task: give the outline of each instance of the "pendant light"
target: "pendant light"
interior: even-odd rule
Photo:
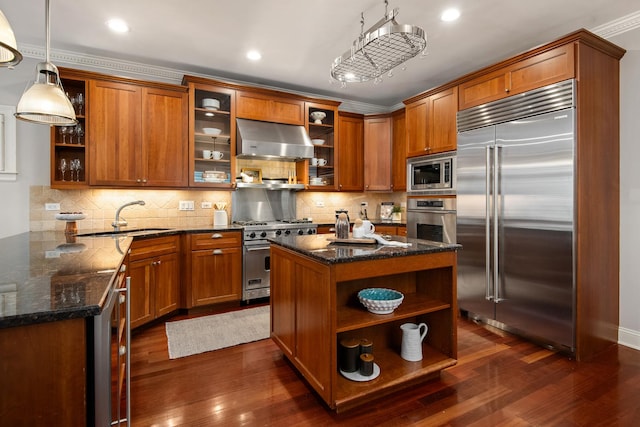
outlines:
[[[20,63],[23,58],[21,53],[17,49],[17,45],[14,33],[8,21],[0,9],[0,66],[5,67],[12,67]]]
[[[35,81],[32,86],[25,91],[17,106],[15,116],[19,119],[31,122],[59,126],[71,126],[77,124],[74,108],[63,90],[57,67],[50,62],[50,37],[49,0],[45,0],[46,54],[46,60],[37,64]]]

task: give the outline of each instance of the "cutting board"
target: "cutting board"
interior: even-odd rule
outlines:
[[[341,244],[377,244],[376,240],[372,238],[355,238],[341,239],[333,237],[326,238],[329,242]]]

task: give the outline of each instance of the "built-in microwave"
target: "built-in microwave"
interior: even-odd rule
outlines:
[[[455,166],[456,152],[448,152],[446,153],[422,156],[407,159],[407,193],[414,195],[428,195],[432,194],[443,195],[448,195],[455,194],[456,187]]]

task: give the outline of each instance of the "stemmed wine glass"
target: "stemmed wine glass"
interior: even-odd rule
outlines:
[[[79,92],[75,98],[76,104],[78,108],[78,114],[81,115],[83,114],[84,100],[83,94]]]
[[[76,126],[75,132],[77,137],[77,142],[78,144],[82,144],[82,138],[83,138],[85,133],[84,130],[84,129],[81,123],[78,123]]]
[[[70,163],[70,168],[72,176],[71,175],[72,182],[73,180],[73,172],[75,169],[76,174],[76,178],[75,181],[79,183],[79,174],[81,169],[82,169],[79,157],[75,159],[72,159]]]
[[[68,164],[66,158],[65,160],[64,158],[60,160],[59,169],[61,171],[62,181],[65,181],[65,173],[67,169]]]
[[[62,143],[65,144],[66,144],[66,136],[68,133],[69,129],[70,128],[66,126],[62,126],[61,128],[60,126],[59,132],[62,136],[63,140]]]
[[[75,126],[71,126],[69,127],[68,128],[67,133],[69,136],[69,144],[74,144],[73,139],[74,133],[75,135],[76,130]]]

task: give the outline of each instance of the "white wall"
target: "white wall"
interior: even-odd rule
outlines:
[[[620,319],[619,340],[621,344],[640,349],[640,317],[638,313],[638,304],[640,304],[640,142],[640,50],[631,50],[626,53],[621,62],[621,143],[620,150],[621,154],[620,165],[620,254]]]
[[[640,317],[637,313],[640,300],[640,168],[636,159],[640,159],[640,119],[640,50],[630,50],[621,60],[621,186],[621,212],[620,225],[621,229],[620,290],[620,320],[619,343],[640,349]],[[48,126],[17,122],[18,179],[14,182],[0,182],[0,238],[29,231],[29,190],[31,185],[49,185],[49,130]],[[0,105],[16,105],[29,80],[34,78],[36,60],[26,59],[15,70],[0,69]]]
[[[49,126],[32,124],[17,120],[16,129],[17,159],[18,180],[9,182],[0,182],[0,238],[29,231],[29,189],[31,185],[49,185],[49,160],[50,156],[49,133]],[[24,59],[14,70],[0,68],[0,105],[9,105],[16,106],[29,81],[34,81],[36,60]]]

